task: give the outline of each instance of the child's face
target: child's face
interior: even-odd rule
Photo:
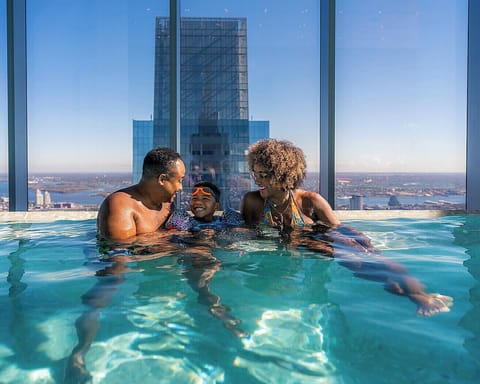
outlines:
[[[207,191],[205,191],[201,188],[196,188],[193,193],[190,202],[190,209],[195,217],[200,220],[206,222],[212,222],[214,214],[217,209],[219,209],[219,203],[215,201],[215,196]]]

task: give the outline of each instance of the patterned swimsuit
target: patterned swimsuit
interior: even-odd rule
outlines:
[[[304,228],[305,223],[302,212],[298,207],[295,201],[292,191],[290,189],[288,198],[291,209],[292,215],[290,226],[293,228]],[[271,209],[271,205],[269,201],[265,199],[265,204],[264,206],[262,222],[269,225],[274,227],[278,227],[278,223],[274,219],[272,215]],[[283,221],[283,215],[282,218]]]
[[[212,229],[219,230],[234,226],[238,226],[243,224],[243,220],[240,213],[230,208],[226,208],[221,216],[214,216],[212,222],[201,222],[183,210],[175,210],[165,224],[165,229],[173,229],[193,231],[197,231],[203,229]]]

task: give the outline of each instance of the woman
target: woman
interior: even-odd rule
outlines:
[[[417,306],[417,314],[427,316],[440,312],[448,312],[453,298],[437,294],[426,293],[422,284],[410,275],[403,266],[381,256],[379,250],[374,247],[366,236],[353,228],[340,224],[328,202],[317,193],[300,189],[306,175],[306,161],[302,150],[290,142],[273,139],[263,139],[250,146],[247,159],[253,178],[259,189],[245,195],[241,204],[241,212],[247,225],[265,224],[279,229],[280,234],[288,234],[284,238],[298,246],[304,246],[312,250],[333,256],[343,265],[355,271],[356,276],[383,282],[386,290],[396,294],[408,296]],[[289,236],[293,230],[306,227],[317,229],[306,236]]]
[[[306,191],[299,188],[303,183],[306,175],[306,161],[302,150],[290,142],[273,139],[265,139],[257,142],[250,147],[247,158],[252,177],[259,188],[257,191],[249,192],[243,198],[241,206],[241,212],[247,225],[264,223],[280,229],[280,231],[301,227],[307,224],[321,224],[329,228],[337,227],[340,223],[328,202],[317,193]]]

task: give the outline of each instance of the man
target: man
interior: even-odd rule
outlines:
[[[171,205],[178,191],[182,190],[182,182],[185,175],[185,167],[180,155],[170,148],[156,148],[147,153],[144,159],[142,177],[139,183],[112,193],[104,201],[99,210],[97,218],[97,228],[100,235],[111,240],[127,240],[137,235],[156,231],[165,223],[171,212]]]
[[[98,233],[105,238],[118,241],[131,241],[137,235],[156,231],[165,223],[171,212],[171,205],[178,191],[182,190],[182,181],[185,174],[185,166],[179,154],[171,149],[167,148],[156,148],[147,153],[144,159],[142,177],[139,183],[112,193],[104,201],[99,210],[97,218],[97,225]],[[99,326],[98,317],[101,309],[109,304],[125,278],[121,275],[126,268],[121,259],[116,256],[111,265],[96,273],[100,280],[87,293],[82,296],[82,302],[88,307],[75,322],[78,338],[78,343],[74,348],[68,360],[65,375],[65,383],[79,383],[90,382],[92,378],[85,365],[85,357],[94,339]]]

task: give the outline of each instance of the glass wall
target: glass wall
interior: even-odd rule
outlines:
[[[185,190],[187,198],[189,184],[197,180],[213,180],[225,191],[223,205],[238,208],[242,194],[253,188],[245,158],[245,152],[249,145],[260,138],[271,137],[290,140],[302,148],[307,156],[309,175],[306,188],[318,189],[319,133],[319,5],[317,0],[305,0],[289,2],[245,0],[241,2],[230,0],[217,0],[199,1],[185,0],[181,2],[181,108],[181,151],[186,163],[187,171],[192,177],[187,179]],[[161,133],[167,131],[160,124],[162,114],[159,110],[154,112],[155,130]],[[166,94],[166,84],[163,89],[159,86],[155,94],[157,106],[165,105],[161,100],[162,94]],[[162,30],[165,20],[158,19],[157,38],[165,38]],[[162,64],[162,58],[157,54],[157,62]]]
[[[336,5],[336,209],[388,209],[463,208],[465,201],[465,149],[467,1],[385,0],[337,0]],[[167,62],[169,8],[167,1],[99,0],[91,1],[27,0],[29,196],[30,209],[96,208],[106,193],[138,180],[143,156],[150,147],[167,143],[169,136],[161,120],[169,117],[163,108],[169,104]],[[241,193],[254,187],[248,176],[244,153],[250,143],[267,136],[291,140],[305,150],[310,171],[305,188],[318,190],[319,150],[319,2],[314,0],[292,2],[215,0],[201,1],[183,0],[181,4],[183,54],[181,58],[181,149],[190,175],[214,181],[229,192],[224,204],[237,208]],[[0,111],[6,111],[0,115],[0,176],[7,172],[7,147],[5,2],[0,7]],[[2,202],[6,201],[7,185],[4,175],[0,182]],[[185,184],[187,192],[194,177]]]
[[[370,1],[337,0],[336,12],[336,209],[464,209],[465,199],[466,82],[467,16],[467,1],[440,0],[435,2],[420,0],[393,1],[387,0]]]
[[[152,119],[153,107],[155,17],[160,14],[168,14],[168,1],[94,0],[27,0],[28,131],[29,165],[29,209],[76,208],[97,208],[105,194],[132,182],[132,166],[134,121],[147,121]]]
[[[7,47],[6,38],[6,2],[0,2],[0,211],[8,210],[8,181],[7,177],[8,169],[8,148],[7,111],[7,70],[6,51]]]

